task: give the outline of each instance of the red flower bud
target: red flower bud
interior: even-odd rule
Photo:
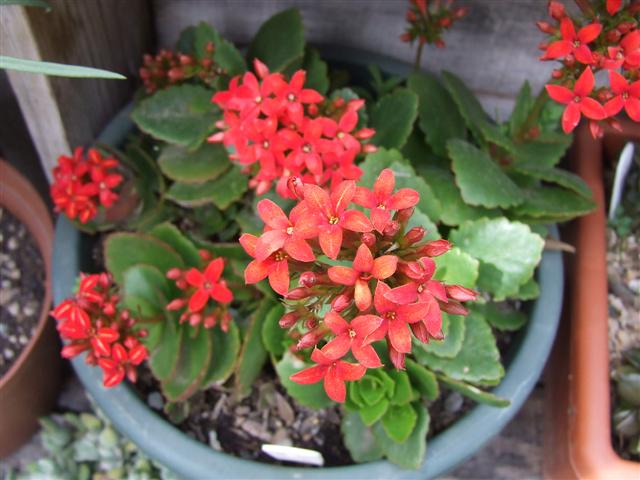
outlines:
[[[180,80],[184,78],[184,71],[180,68],[173,68],[169,70],[168,75],[170,81],[175,82]]]
[[[627,22],[624,22],[619,24],[617,28],[620,32],[623,35],[633,30],[637,27],[637,22],[631,21]]]
[[[176,281],[176,286],[178,289],[185,290],[188,286],[187,282],[183,279],[181,278]]]
[[[181,65],[189,65],[193,63],[193,57],[184,54],[179,56],[179,60]]]
[[[199,255],[202,260],[207,262],[211,260],[212,258],[212,253],[205,249],[199,249],[198,252]]]
[[[616,28],[607,32],[605,37],[608,42],[615,43],[619,41],[621,37],[621,32]]]
[[[317,327],[318,325],[318,319],[315,317],[310,317],[306,320],[305,325],[305,327],[308,329],[313,329]]]
[[[304,287],[299,287],[294,289],[293,289],[286,294],[285,298],[289,300],[301,300],[309,297],[311,292],[310,292],[308,288]]]
[[[370,232],[366,232],[361,235],[361,241],[370,248],[373,248],[377,242],[376,235]]]
[[[440,38],[437,38],[434,43],[434,45],[438,48],[443,48],[446,46],[444,41]]]
[[[548,6],[548,14],[556,20],[559,21],[566,15],[565,8],[563,4],[555,0],[550,0]]]
[[[468,14],[468,8],[464,7],[459,7],[453,10],[453,16],[457,19],[458,19],[462,18]]]
[[[297,344],[296,347],[297,350],[302,350],[311,347],[316,346],[318,342],[322,336],[317,330],[313,330],[304,334]]]
[[[551,24],[545,21],[537,21],[536,24],[540,31],[547,34],[554,34],[557,32],[557,28],[552,26]]]
[[[411,41],[412,40],[411,36],[409,32],[405,32],[400,36],[400,40],[407,43]]]
[[[176,280],[182,276],[182,272],[180,269],[176,268],[171,268],[171,269],[167,271],[166,276],[169,279]]]
[[[388,237],[393,237],[398,233],[400,229],[400,225],[397,221],[393,220],[391,220],[384,229],[384,235]]]
[[[185,305],[186,304],[186,300],[179,298],[171,301],[165,308],[169,311],[174,311],[182,309]]]
[[[206,49],[206,53],[210,54],[214,53],[215,49],[214,43],[210,41],[206,44],[205,51]]]
[[[407,245],[412,245],[421,241],[426,233],[424,227],[413,227],[405,234],[404,239]]]
[[[279,322],[279,326],[284,329],[287,329],[293,327],[297,322],[300,317],[296,312],[290,312],[285,314],[280,318]]]
[[[441,238],[440,240],[431,241],[422,247],[419,251],[420,254],[425,255],[429,257],[436,257],[441,255],[445,253],[450,250],[452,246],[450,242]]]
[[[406,21],[411,23],[416,21],[417,19],[417,17],[415,13],[411,10],[407,10],[406,15]]]
[[[414,335],[420,342],[424,343],[428,343],[429,339],[429,335],[425,325],[422,321],[419,321],[414,323],[410,324],[411,329]]]
[[[397,351],[393,348],[388,341],[388,349],[389,357],[392,363],[396,369],[401,370],[405,370],[405,354]]]
[[[452,21],[450,17],[444,17],[439,20],[439,25],[444,28],[448,28],[451,25]]]
[[[469,311],[456,300],[450,300],[448,303],[440,302],[439,301],[440,309],[446,313],[453,315],[467,315]]]
[[[338,313],[342,311],[349,306],[352,300],[352,297],[344,293],[337,296],[332,300],[331,305],[332,309]]]
[[[217,322],[217,317],[214,315],[206,315],[208,316],[204,317],[203,323],[204,327],[208,329],[211,328],[215,327],[215,326]]]
[[[211,67],[213,63],[211,59],[202,59],[200,63],[203,69],[205,70],[209,70]]]
[[[195,326],[199,324],[202,320],[202,316],[198,313],[192,313],[189,317],[189,323],[191,326]]]
[[[301,273],[299,280],[299,284],[304,287],[308,287],[309,288],[314,286],[317,282],[317,276],[314,272],[308,271]]]
[[[459,301],[471,301],[476,300],[478,293],[475,291],[459,285],[447,285],[445,288],[449,298]]]
[[[300,177],[294,176],[290,176],[287,181],[287,186],[289,190],[294,196],[296,199],[300,200],[304,199],[304,185]]]
[[[554,69],[551,75],[553,77],[551,78],[557,79],[561,78],[563,76],[563,72],[562,69]]]
[[[401,224],[405,224],[410,219],[414,212],[414,207],[410,207],[410,208],[403,209],[398,211],[395,217],[396,221]]]

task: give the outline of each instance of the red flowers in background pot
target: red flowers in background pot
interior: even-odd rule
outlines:
[[[394,192],[395,181],[393,172],[386,168],[380,174],[371,191],[348,180],[333,186],[327,191],[316,185],[301,184],[297,179],[289,182],[293,195],[300,199],[288,217],[269,200],[260,201],[258,209],[267,226],[261,237],[244,234],[240,242],[254,259],[245,270],[245,282],[255,283],[267,277],[275,291],[285,296],[286,311],[279,324],[299,340],[296,349],[315,348],[310,358],[318,364],[291,376],[292,381],[308,384],[323,381],[328,396],[339,403],[345,400],[345,382],[360,379],[368,368],[378,368],[383,365],[374,346],[375,342],[386,341],[390,360],[396,368],[404,368],[404,357],[411,352],[411,331],[419,341],[428,342],[430,338],[443,339],[441,311],[464,315],[467,311],[459,302],[476,299],[476,292],[458,285],[446,285],[433,278],[437,267],[431,257],[445,253],[451,246],[446,240],[422,241],[425,233],[421,227],[410,228],[408,224],[420,195],[410,188]],[[350,208],[352,202],[365,207],[364,212]],[[291,278],[301,285],[290,290]],[[348,355],[352,355],[357,363],[346,362]]]

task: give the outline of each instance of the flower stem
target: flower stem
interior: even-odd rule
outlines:
[[[418,46],[414,65],[414,71],[416,72],[420,71],[421,58],[423,50],[424,44],[424,43],[419,40],[418,42]]]
[[[545,88],[542,88],[537,96],[533,106],[529,114],[519,130],[516,137],[519,142],[523,141],[527,133],[531,128],[537,124],[541,113],[549,98]]]

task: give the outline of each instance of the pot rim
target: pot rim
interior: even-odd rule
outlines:
[[[52,299],[52,293],[51,282],[52,278],[51,259],[51,254],[54,242],[54,232],[50,214],[43,200],[29,181],[4,159],[0,159],[0,177],[2,181],[2,191],[0,197],[0,206],[6,209],[23,223],[35,241],[45,266],[44,296],[38,321],[35,331],[10,368],[0,379],[0,392],[10,384],[20,371],[41,337],[49,319],[49,311]]]

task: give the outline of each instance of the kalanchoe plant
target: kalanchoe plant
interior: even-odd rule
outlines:
[[[640,348],[633,348],[624,353],[624,362],[614,371],[612,375],[616,388],[616,407],[613,413],[613,421],[614,433],[625,457],[633,459],[640,459]]]
[[[552,0],[549,4],[549,13],[554,23],[542,21],[538,22],[539,29],[551,38],[540,47],[544,52],[540,60],[559,60],[563,65],[552,73],[553,82],[545,87],[551,99],[566,106],[562,118],[562,127],[565,133],[571,132],[578,124],[582,115],[587,118],[594,138],[603,135],[601,122],[606,121],[617,129],[615,117],[623,108],[632,120],[640,122],[640,32],[637,28],[640,3],[635,1],[627,2],[617,0],[595,1],[575,1],[580,10],[580,17],[569,15],[562,3]],[[608,86],[597,87],[594,75],[598,70],[607,72]]]

